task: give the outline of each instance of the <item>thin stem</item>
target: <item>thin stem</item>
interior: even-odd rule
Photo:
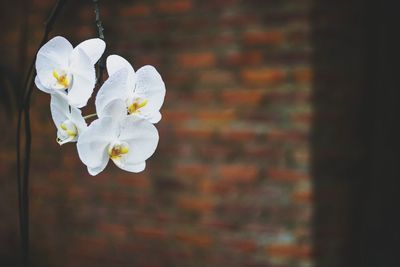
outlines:
[[[92,0],[94,5],[95,13],[96,27],[97,25],[98,34],[99,38],[103,40],[104,42],[105,38],[104,33],[104,29],[102,23],[100,15],[100,11],[99,2],[101,0]],[[103,79],[103,74],[105,66],[104,61],[104,53],[99,60],[99,61],[97,65],[97,81],[98,83],[102,83]]]
[[[25,121],[25,161],[23,171],[24,175],[23,175],[21,192],[22,194],[22,205],[24,208],[24,228],[22,234],[23,239],[26,241],[22,243],[23,249],[27,252],[23,254],[23,261],[28,267],[29,263],[29,174],[30,162],[31,142],[31,138],[30,115],[29,110],[30,106],[30,102],[28,102],[25,108],[24,116],[25,116],[24,123]]]
[[[83,117],[85,120],[96,116],[98,115],[95,113],[91,114],[90,114]]]
[[[22,262],[22,266],[26,267],[29,266],[29,187],[28,189],[29,181],[30,153],[31,153],[31,142],[30,111],[30,99],[33,87],[33,80],[35,73],[35,59],[34,57],[31,63],[25,80],[23,84],[23,92],[21,96],[18,114],[16,146],[17,146],[17,169],[18,183],[19,205],[20,228],[21,236]],[[46,22],[43,36],[37,50],[38,51],[48,39],[48,37],[59,14],[66,1],[67,0],[58,0],[52,10]],[[22,115],[24,115],[25,129],[25,138],[24,163],[21,169],[21,145]]]
[[[19,50],[19,68],[20,70],[24,70],[24,66],[26,65],[27,57],[28,38],[29,20],[29,12],[31,8],[31,2],[33,1],[27,0],[23,0],[23,3],[21,8],[22,10],[22,21],[20,31],[20,37],[21,35]]]

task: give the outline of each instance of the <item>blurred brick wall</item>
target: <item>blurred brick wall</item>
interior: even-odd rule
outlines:
[[[79,160],[74,143],[59,147],[55,141],[55,129],[50,116],[48,96],[36,90],[33,95],[32,114],[33,142],[31,177],[31,238],[32,260],[36,266],[186,266],[306,267],[312,265],[311,240],[311,183],[309,175],[309,134],[311,114],[311,48],[309,35],[311,2],[306,0],[230,0],[206,1],[194,0],[110,1],[100,3],[109,53],[117,53],[131,61],[136,69],[145,64],[152,64],[159,70],[167,86],[167,94],[162,112],[164,118],[157,126],[160,133],[160,145],[143,173],[133,174],[123,172],[110,164],[104,172],[92,178]],[[14,131],[2,128],[0,175],[0,262],[14,262],[18,256],[17,204],[14,153]],[[52,34],[65,36],[75,44],[96,36],[92,1],[69,1]],[[29,50],[32,54],[41,36],[41,25],[53,1],[35,0],[30,20]],[[4,56],[1,63],[17,67],[18,21],[4,33],[0,50]],[[5,116],[1,116],[1,125],[10,125]],[[18,12],[17,3],[6,5]]]

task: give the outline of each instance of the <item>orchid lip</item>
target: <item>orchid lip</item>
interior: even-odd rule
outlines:
[[[110,158],[114,161],[118,161],[125,155],[129,152],[129,144],[125,142],[121,141],[113,141],[115,142],[111,142],[108,147],[108,154]]]
[[[57,141],[60,145],[64,144],[68,142],[75,141],[78,135],[78,131],[77,127],[74,122],[71,122],[73,121],[66,119],[68,120],[66,120],[60,124],[59,128],[60,136],[64,138],[57,137]]]
[[[140,109],[148,104],[148,100],[146,99],[142,99],[138,97],[137,97],[130,103],[129,103],[130,101],[129,100],[127,106],[128,114],[140,113]]]
[[[53,85],[55,89],[67,89],[71,87],[72,82],[73,78],[71,74],[64,70],[53,70],[52,74],[54,79],[55,79],[54,85]]]

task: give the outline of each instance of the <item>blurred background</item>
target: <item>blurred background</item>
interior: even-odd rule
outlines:
[[[146,170],[138,174],[127,173],[110,164],[104,172],[92,178],[78,158],[75,144],[58,145],[55,140],[56,132],[49,110],[50,96],[34,89],[31,109],[33,142],[30,183],[31,266],[81,266],[202,267],[206,266],[287,267],[396,266],[399,220],[394,218],[400,201],[398,159],[396,149],[398,114],[397,61],[394,53],[398,48],[395,10],[388,2],[287,0],[102,0],[100,6],[107,46],[106,55],[118,54],[129,60],[136,70],[146,64],[154,65],[162,75],[167,88],[162,121],[156,125],[161,136],[157,152],[148,160]],[[23,79],[43,34],[43,24],[55,0],[1,0],[0,5],[0,20],[2,27],[0,38],[0,130],[0,266],[18,266],[19,256],[18,204],[15,155],[16,101],[21,91],[18,86]],[[66,36],[74,45],[97,35],[92,1],[69,0],[57,20],[52,35]],[[82,113],[93,113],[93,100]]]

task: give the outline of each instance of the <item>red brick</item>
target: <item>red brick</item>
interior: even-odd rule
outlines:
[[[76,34],[79,39],[87,39],[88,36],[95,36],[95,31],[93,27],[91,26],[79,26],[81,27],[77,27],[76,31],[75,35]]]
[[[296,162],[304,165],[308,165],[310,161],[310,153],[309,149],[296,149],[293,154],[293,158],[294,158]]]
[[[165,266],[164,263],[156,262],[158,260],[155,258],[151,259],[147,258],[143,259],[144,258],[139,258],[137,261],[137,266],[144,267],[163,267]]]
[[[229,66],[258,65],[263,63],[263,54],[259,51],[251,51],[247,52],[241,52],[243,53],[236,52],[228,54],[225,59],[224,62]]]
[[[232,14],[226,15],[221,18],[220,19],[220,25],[231,28],[238,27],[240,27],[247,24],[257,23],[257,16],[245,14],[241,14],[240,13],[236,14]]]
[[[155,0],[151,1],[109,1],[101,5],[102,18],[108,12],[106,36],[118,40],[109,44],[109,48],[134,63],[135,70],[146,64],[154,65],[163,77],[168,91],[162,113],[163,119],[157,126],[160,132],[160,145],[143,173],[135,174],[120,170],[111,161],[104,172],[92,178],[77,155],[75,143],[59,147],[54,140],[56,131],[48,108],[50,97],[35,89],[32,96],[32,117],[33,139],[31,183],[32,195],[32,221],[37,236],[43,236],[39,249],[46,252],[49,266],[54,266],[58,258],[66,259],[65,266],[161,266],[166,265],[237,266],[258,267],[272,265],[308,264],[308,260],[292,256],[288,259],[267,255],[264,235],[278,240],[283,231],[289,227],[294,241],[309,244],[312,232],[309,211],[313,200],[309,180],[298,180],[298,175],[286,174],[270,178],[268,168],[293,171],[309,169],[310,162],[308,133],[313,113],[309,110],[312,76],[309,63],[311,52],[302,20],[300,27],[292,17],[300,14],[307,17],[309,4],[289,3],[290,9],[280,4],[266,12],[258,12],[260,0],[245,1],[233,0],[200,1],[186,0]],[[81,40],[97,36],[92,5],[89,3],[75,13],[67,8],[65,16],[74,18],[74,23],[61,25],[60,32],[71,32],[71,41],[76,45]],[[14,132],[7,128],[4,133],[11,136],[4,142],[0,163],[3,203],[18,194],[10,178],[15,176],[15,155],[6,155],[7,151],[14,151]],[[37,44],[42,34],[43,12],[53,0],[45,0],[46,8],[36,7],[29,19],[33,41],[29,43],[30,58],[34,58]],[[11,27],[4,35],[7,50],[4,54],[13,69],[18,69],[13,61],[18,53],[16,44],[21,37],[17,27]],[[6,237],[12,230],[14,216],[4,216],[0,226],[0,236]],[[57,207],[67,212],[72,228],[60,229]],[[3,205],[6,215],[16,213],[12,205]],[[333,81],[341,74],[327,74],[326,80]],[[94,106],[92,96],[90,105],[83,111],[87,115]],[[283,30],[275,35],[266,33],[279,28]],[[326,151],[326,155],[341,155],[336,151]],[[307,229],[308,233],[297,233],[299,228]],[[249,175],[249,167],[255,167],[255,173]],[[288,255],[302,255],[292,250]],[[249,33],[248,29],[262,29]],[[282,199],[290,201],[281,205]],[[241,166],[233,170],[229,166]],[[266,212],[272,216],[261,216]]]
[[[87,21],[92,20],[95,15],[94,10],[92,6],[81,6],[79,10],[79,19],[81,19],[83,21]]]
[[[284,41],[284,37],[282,32],[280,31],[257,31],[253,32],[249,32],[244,34],[243,39],[244,43],[250,45],[278,45],[283,43]]]
[[[268,255],[272,257],[289,258],[303,259],[307,259],[311,258],[311,247],[307,245],[303,245],[283,244],[271,244],[266,247],[266,251]]]
[[[79,237],[79,238],[71,248],[72,249],[71,254],[85,255],[92,254],[96,254],[104,252],[106,252],[107,248],[108,248],[107,243],[108,243],[106,239],[97,237]]]
[[[229,45],[236,41],[235,36],[229,32],[225,32],[217,35],[205,35],[201,34],[186,36],[181,36],[177,35],[174,39],[169,40],[165,47],[168,48],[174,49],[175,51],[179,51],[192,50],[195,44],[196,49],[210,49],[210,47],[217,48],[221,48],[219,47],[225,48]],[[206,25],[213,22],[209,22],[204,25],[197,25],[198,30],[208,31],[211,28]],[[186,31],[191,32],[195,32],[195,30],[184,29]]]
[[[3,151],[0,151],[0,162],[2,163],[1,167],[4,163],[4,165],[9,165],[10,163],[14,163],[16,158],[16,151],[14,150],[8,150],[4,149]]]
[[[237,191],[237,188],[231,184],[228,184],[223,181],[217,181],[219,182],[204,179],[199,182],[199,190],[204,193],[216,193],[220,195],[227,193],[231,193]]]
[[[230,221],[223,221],[219,219],[209,218],[203,218],[202,222],[201,223],[202,226],[206,226],[208,228],[214,228],[220,230],[230,230],[234,229],[234,223]]]
[[[232,164],[228,165],[221,165],[218,170],[218,174],[221,179],[228,182],[253,182],[257,179],[259,171],[259,170],[257,166],[248,164],[249,165],[241,164]]]
[[[142,237],[146,238],[155,239],[165,239],[167,235],[165,230],[158,227],[135,227],[134,230],[135,234]]]
[[[272,162],[276,162],[277,159],[281,159],[284,158],[285,154],[283,147],[279,146],[273,146],[266,144],[261,145],[257,143],[253,145],[247,145],[243,148],[246,155],[250,157],[258,158],[262,158],[268,160],[272,160]]]
[[[193,92],[190,97],[191,97],[191,100],[196,102],[197,103],[203,103],[207,104],[214,101],[215,99],[215,93],[211,91],[195,91],[197,92]]]
[[[224,159],[228,157],[234,153],[235,148],[231,146],[227,146],[223,144],[207,144],[209,145],[204,145],[200,147],[198,151],[201,156],[209,159],[212,158],[219,158]]]
[[[185,233],[177,233],[176,236],[177,238],[187,244],[192,245],[203,247],[209,247],[213,242],[213,241],[212,237],[204,233],[203,234]]]
[[[192,1],[188,0],[174,0],[168,1],[164,0],[157,3],[157,10],[163,13],[173,14],[176,13],[181,13],[186,12],[192,9],[193,6]]]
[[[120,185],[132,187],[132,188],[145,189],[149,188],[150,184],[150,178],[144,175],[137,174],[134,176],[119,176],[115,177],[116,183],[120,184]]]
[[[141,5],[137,5],[126,7],[122,7],[120,11],[120,14],[123,16],[131,17],[143,16],[147,16],[150,14],[151,10],[149,6],[148,5],[140,4]]]
[[[178,176],[189,177],[201,177],[207,175],[210,171],[209,166],[204,164],[196,163],[177,163],[179,164],[175,166],[175,172]]]
[[[287,37],[288,43],[292,44],[290,45],[295,45],[299,46],[304,45],[309,45],[310,39],[310,30],[308,29],[298,29],[291,32],[287,33]]]
[[[256,133],[253,129],[249,129],[243,128],[235,129],[223,128],[219,133],[220,137],[222,140],[241,141],[246,141],[251,140],[256,137]]]
[[[162,111],[163,120],[168,121],[168,123],[181,123],[190,119],[190,116],[188,112],[184,110],[162,110],[161,113]]]
[[[221,98],[224,103],[235,105],[235,104],[242,105],[256,105],[260,103],[263,99],[265,92],[260,90],[226,90],[221,93]]]
[[[163,61],[163,59],[162,55],[157,54],[141,53],[141,54],[135,57],[135,66],[142,67],[140,66],[148,65],[152,65],[158,68],[158,66],[162,65]]]
[[[97,229],[99,232],[109,234],[115,238],[122,239],[128,236],[127,235],[128,230],[125,225],[112,224],[102,223],[97,226]]]
[[[214,131],[212,128],[198,127],[177,127],[175,130],[177,136],[181,138],[185,138],[204,139],[208,139],[213,135]]]
[[[205,212],[209,212],[214,209],[215,203],[212,198],[208,195],[204,195],[190,196],[186,195],[188,196],[182,196],[178,198],[178,204],[181,208],[192,211],[204,213]]]
[[[79,186],[69,186],[66,191],[67,191],[68,197],[71,199],[76,199],[83,198],[87,197],[87,190],[84,190],[86,189]]]
[[[313,234],[313,230],[312,228],[307,226],[308,225],[306,225],[297,227],[296,228],[293,233],[296,240],[309,240],[312,238]]]
[[[135,33],[139,35],[140,37],[140,34],[148,34],[152,35],[153,34],[157,34],[163,32],[167,30],[169,25],[159,20],[149,20],[151,21],[145,20],[140,20],[135,23]],[[121,29],[121,34],[125,33],[126,34],[130,34],[132,30],[131,25],[127,24],[129,25],[123,25]],[[135,44],[130,43],[132,49],[136,49]],[[139,57],[141,57],[140,54]]]
[[[234,6],[235,3],[236,5],[237,0],[215,0],[213,1],[201,1],[199,5],[201,9],[202,10],[211,11],[223,9],[227,9],[230,7]]]
[[[214,86],[221,85],[231,85],[236,84],[235,80],[236,82],[235,76],[232,72],[225,70],[211,70],[207,71],[204,71],[200,72],[200,82],[205,84],[208,85],[210,84]]]
[[[298,112],[294,114],[293,113],[292,118],[294,123],[302,124],[307,125],[311,125],[312,120],[313,118],[313,114],[310,112]]]
[[[54,3],[54,1],[50,0],[34,0],[32,4],[37,8],[46,8],[51,7]]]
[[[179,25],[177,25],[181,30],[194,32],[198,33],[200,31],[207,30],[214,25],[212,20],[211,22],[207,16],[191,16],[179,21]]]
[[[126,193],[124,194],[118,193],[120,194],[113,192],[115,191],[103,191],[98,195],[100,195],[101,201],[103,201],[105,203],[109,203],[113,205],[125,205],[129,203],[131,201],[130,198]]]
[[[33,184],[31,187],[31,189],[34,195],[44,197],[51,197],[56,196],[58,192],[57,188],[51,185],[47,185],[41,184],[43,185]]]
[[[313,199],[313,195],[311,191],[301,190],[302,191],[297,191],[293,193],[293,198],[295,202],[300,203],[311,203],[312,199]]]
[[[208,179],[203,179],[201,180],[200,180],[198,185],[201,192],[206,193],[210,193],[214,192],[213,189],[215,183],[212,181]]]
[[[214,66],[216,62],[216,59],[213,53],[209,52],[205,52],[201,53],[183,54],[179,56],[178,61],[184,68],[190,68],[207,67]]]
[[[299,68],[294,70],[293,73],[294,80],[299,83],[303,83],[310,84],[312,80],[313,74],[312,70],[308,67],[303,67],[305,68]]]
[[[307,140],[307,134],[303,132],[299,131],[290,130],[278,129],[269,129],[267,135],[267,139],[270,143],[272,141],[293,142],[306,142]]]
[[[216,122],[220,123],[225,122],[229,122],[235,119],[235,114],[234,110],[230,109],[226,110],[223,110],[219,109],[221,110],[202,110],[197,113],[197,116],[201,121],[206,122]]]
[[[176,91],[168,91],[165,97],[164,101],[167,103],[174,103],[179,99],[180,99],[182,94],[180,94]],[[165,78],[168,80],[174,77],[173,75],[167,75]],[[162,110],[165,111],[164,109],[170,108],[168,107],[164,106]],[[176,106],[172,106],[171,108],[174,107]],[[175,78],[177,78],[176,76]]]
[[[11,32],[5,32],[3,40],[8,44],[15,43],[18,39],[19,33],[15,31]],[[39,14],[35,14],[31,13],[28,19],[29,24],[40,25],[38,24],[43,23],[43,18],[44,17]],[[43,33],[43,29],[37,28],[33,29],[32,30],[32,36],[34,41],[39,42],[42,37]],[[33,44],[29,44],[34,47],[37,49],[37,45]],[[17,39],[8,39],[8,37],[14,37]],[[37,51],[33,51],[35,52],[31,54],[29,52],[29,55],[36,55],[34,54]]]
[[[290,182],[295,181],[308,180],[310,179],[309,175],[301,171],[298,171],[287,169],[270,168],[269,170],[268,168],[267,174],[268,178],[281,181],[286,181]]]
[[[280,83],[284,81],[286,75],[284,71],[283,70],[275,69],[249,69],[241,72],[241,76],[244,81],[244,82],[252,84],[263,85],[267,85],[276,84]]]
[[[138,241],[133,241],[128,242],[119,242],[113,246],[119,251],[120,251],[131,254],[132,253],[145,253],[149,249],[147,245],[142,242]]]
[[[237,241],[232,241],[227,244],[227,246],[231,247],[235,250],[242,252],[249,253],[255,252],[257,248],[257,244],[252,240],[235,240]]]

